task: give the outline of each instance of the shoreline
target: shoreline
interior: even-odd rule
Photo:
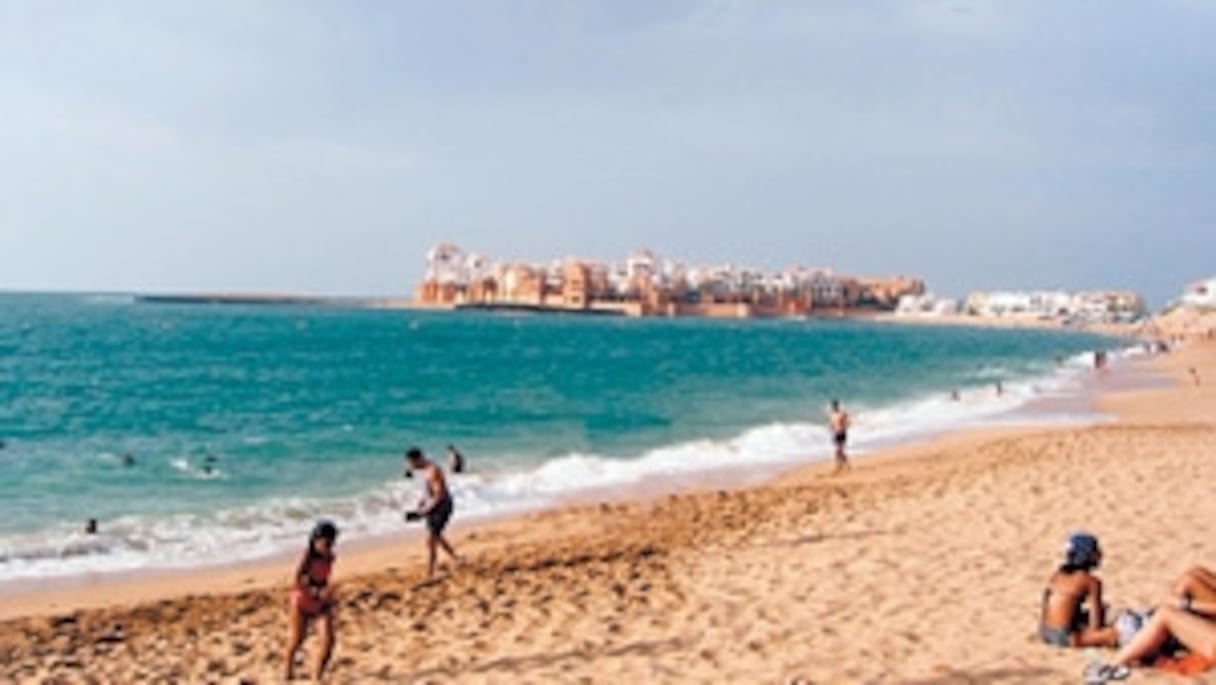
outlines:
[[[1104,574],[1115,606],[1144,606],[1181,567],[1213,559],[1211,500],[1198,473],[1216,453],[1212,390],[1188,384],[1187,368],[1216,373],[1216,346],[1198,343],[1172,354],[1136,362],[1137,372],[1172,377],[1170,386],[1131,389],[1113,381],[1096,403],[1117,418],[1104,425],[964,431],[866,456],[840,477],[826,477],[830,464],[810,465],[761,486],[671,494],[625,501],[581,504],[456,531],[455,542],[473,566],[430,584],[421,579],[421,544],[405,539],[368,552],[342,547],[335,580],[343,599],[343,624],[332,682],[500,682],[504,680],[784,682],[795,676],[818,682],[966,682],[998,679],[1073,682],[1084,660],[1080,652],[1049,650],[1033,639],[1036,594],[1062,536],[1073,527],[1098,525],[1110,558]],[[250,682],[276,682],[287,564],[219,576],[211,573],[105,591],[106,609],[72,607],[88,595],[61,595],[52,609],[45,594],[24,598],[26,618],[15,618],[7,601],[0,642],[8,676],[19,681],[73,672],[75,653],[105,680],[242,678]],[[999,609],[966,619],[973,611],[949,598],[986,577],[984,603]],[[1099,488],[1068,486],[1086,474],[1102,474]],[[1183,529],[1177,516],[1199,525]],[[970,644],[965,654],[948,645]]]
[[[179,585],[233,592],[278,584],[295,559],[294,549],[279,549],[236,560],[177,566],[149,564],[143,567],[85,571],[53,576],[29,576],[0,582],[0,620],[30,615],[47,615],[69,608],[97,609],[133,601],[155,601],[174,596]],[[996,408],[982,404],[971,409],[961,430],[946,423],[918,429],[892,437],[880,435],[853,447],[853,463],[885,462],[890,455],[917,451],[953,441],[959,435],[1006,435],[1097,425],[1105,420],[1095,407],[1096,397],[1111,380],[1122,378],[1129,387],[1146,387],[1141,358],[1121,359],[1109,378],[1081,369],[1072,369],[1066,377],[1057,373],[1020,379],[1007,387],[1060,379],[1077,384],[1068,395],[1044,395],[1020,400],[1016,406]],[[452,530],[463,533],[509,526],[532,517],[580,507],[642,503],[666,497],[724,490],[731,492],[786,482],[789,476],[807,470],[821,474],[831,467],[830,450],[826,442],[814,451],[814,456],[798,461],[775,461],[759,467],[719,464],[688,472],[656,473],[641,485],[632,482],[586,486],[554,495],[554,499],[539,504],[456,516]],[[382,549],[420,546],[421,528],[405,527],[390,531],[374,530],[344,540],[344,562],[351,556],[383,559]],[[772,426],[755,426],[724,441],[732,444],[754,431]],[[395,562],[360,563],[359,568],[372,570]],[[932,399],[927,395],[899,408],[915,407]]]

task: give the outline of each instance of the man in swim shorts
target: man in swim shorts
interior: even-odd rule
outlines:
[[[454,503],[441,468],[426,458],[419,448],[410,448],[406,454],[407,469],[421,473],[426,487],[426,491],[416,510],[406,514],[407,520],[424,519],[427,527],[428,570],[430,578],[435,576],[438,548],[442,547],[447,554],[459,564],[463,561],[443,535],[453,513]]]
[[[850,421],[848,413],[842,410],[838,400],[833,399],[830,406],[829,421],[829,428],[832,434],[835,448],[836,473],[850,467],[845,450],[847,440],[847,433],[850,426]]]

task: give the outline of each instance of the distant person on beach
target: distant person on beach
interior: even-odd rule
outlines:
[[[842,409],[838,400],[834,399],[830,403],[829,427],[833,437],[835,451],[836,473],[850,467],[845,449],[848,431],[850,427],[850,419],[848,413]]]
[[[285,658],[285,672],[287,680],[292,680],[296,654],[304,639],[308,625],[314,621],[319,625],[321,645],[313,678],[320,682],[330,659],[335,639],[335,628],[334,615],[336,607],[336,598],[329,586],[329,580],[336,557],[334,553],[338,531],[333,522],[322,520],[317,523],[308,538],[308,546],[296,570],[290,598],[289,620],[290,632]]]
[[[454,446],[449,444],[447,448],[449,459],[449,470],[454,474],[459,474],[464,472],[466,468],[466,458]]]
[[[428,555],[428,576],[434,579],[436,572],[437,552],[440,547],[458,564],[463,561],[443,535],[453,513],[454,503],[441,468],[426,458],[420,449],[411,447],[406,454],[407,468],[412,471],[419,471],[423,475],[426,491],[415,510],[406,513],[406,521],[424,520],[428,531],[427,543]]]
[[[93,535],[97,534],[99,530],[98,525],[98,520],[95,518],[89,518],[86,522],[84,530],[85,534]]]
[[[1103,602],[1101,581],[1093,572],[1100,564],[1102,555],[1098,540],[1088,533],[1078,532],[1071,535],[1066,542],[1063,562],[1049,580],[1042,601],[1039,634],[1044,643],[1059,647],[1113,647],[1118,645],[1118,634],[1114,627],[1105,625],[1105,606]]]
[[[1189,372],[1195,386],[1201,386],[1201,380],[1197,368],[1193,367],[1189,367]]]
[[[996,394],[998,397],[1003,396],[1003,385],[1001,381],[997,381],[995,385]]]
[[[959,391],[956,389],[951,391],[951,400],[955,402],[960,401],[960,396]]]

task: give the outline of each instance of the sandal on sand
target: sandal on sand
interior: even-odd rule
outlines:
[[[1085,685],[1103,685],[1108,682],[1115,681],[1121,681],[1127,679],[1130,674],[1130,670],[1127,666],[1098,663],[1091,663],[1085,670],[1083,674]]]

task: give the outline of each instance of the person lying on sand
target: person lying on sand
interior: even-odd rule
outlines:
[[[1161,606],[1154,610],[1151,617],[1130,642],[1120,649],[1110,663],[1093,663],[1085,669],[1084,676],[1086,685],[1098,685],[1127,678],[1133,665],[1151,660],[1161,654],[1171,655],[1181,647],[1210,661],[1216,661],[1216,622],[1204,617],[1174,606]]]
[[[1046,644],[1061,647],[1114,647],[1118,645],[1118,634],[1114,628],[1105,625],[1105,607],[1102,600],[1102,582],[1093,572],[1100,564],[1102,555],[1098,540],[1092,534],[1077,532],[1069,537],[1065,546],[1064,561],[1050,578],[1043,596],[1039,635]]]
[[[1205,568],[1197,566],[1185,572],[1173,585],[1170,592],[1135,635],[1117,652],[1111,662],[1091,664],[1085,671],[1085,683],[1095,685],[1125,679],[1130,673],[1130,667],[1138,663],[1151,661],[1159,655],[1169,656],[1181,649],[1185,649],[1208,660],[1216,660],[1216,601],[1216,574]]]
[[[315,680],[321,680],[330,659],[335,639],[334,615],[336,607],[336,599],[328,583],[336,557],[333,552],[338,534],[336,526],[331,522],[323,520],[316,524],[309,537],[308,546],[297,568],[290,597],[289,620],[290,634],[286,652],[285,674],[287,680],[292,680],[296,654],[303,641],[309,623],[316,621],[320,628],[321,648],[315,670]]]
[[[412,448],[406,453],[407,469],[422,472],[427,491],[420,501],[416,510],[406,513],[406,519],[410,521],[425,519],[428,535],[427,541],[429,577],[435,578],[437,558],[437,548],[441,547],[457,564],[463,561],[443,535],[443,533],[451,518],[454,508],[453,498],[449,490],[441,468],[426,458],[420,449]]]

